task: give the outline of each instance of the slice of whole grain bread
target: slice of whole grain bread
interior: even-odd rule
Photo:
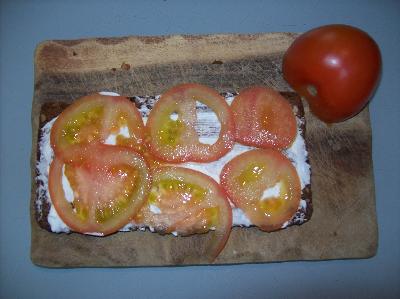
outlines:
[[[39,171],[36,167],[37,180],[36,178],[37,189],[36,200],[34,204],[35,210],[35,217],[40,227],[50,232],[51,232],[51,228],[48,219],[49,212],[51,207],[51,203],[44,188],[44,181],[39,176]],[[307,184],[302,190],[301,198],[304,204],[300,205],[298,210],[291,220],[285,226],[285,228],[294,225],[300,225],[310,220],[313,210],[312,201],[311,184]],[[38,144],[43,136],[43,127],[50,121],[61,113],[69,104],[62,102],[56,102],[52,103],[47,103],[42,105],[40,111],[38,142]],[[288,100],[293,107],[293,110],[296,116],[300,121],[298,122],[301,136],[305,139],[306,129],[306,124],[304,116],[304,109],[298,94],[287,92],[280,93]],[[129,98],[134,103],[145,119],[159,97],[153,96],[137,96]],[[202,131],[200,134],[218,134],[215,129],[212,123],[208,124],[209,131],[207,132]],[[237,93],[224,93],[221,95],[228,99],[234,97]],[[206,113],[208,108],[203,106],[197,108],[197,113]],[[37,161],[40,161],[40,145],[37,148]]]

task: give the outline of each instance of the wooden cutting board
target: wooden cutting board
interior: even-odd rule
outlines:
[[[37,47],[35,55],[35,80],[32,110],[32,166],[36,164],[38,126],[40,118],[40,108],[43,103],[57,101],[70,101],[82,95],[105,90],[114,91],[126,96],[159,94],[173,85],[184,82],[199,82],[213,87],[221,92],[238,91],[242,88],[257,84],[269,86],[281,91],[291,91],[281,76],[282,55],[297,35],[288,33],[266,33],[251,35],[226,35],[102,38],[64,41],[45,41]],[[310,221],[303,225],[272,233],[264,233],[255,228],[234,228],[225,249],[216,260],[216,264],[229,264],[297,260],[316,260],[372,257],[377,251],[377,231],[371,146],[371,132],[369,114],[367,109],[354,118],[343,123],[327,126],[311,115],[305,106],[307,125],[306,135],[312,170],[312,185],[314,212]],[[31,223],[32,227],[31,259],[35,264],[50,267],[114,267],[201,264],[207,262],[200,258],[194,261],[190,258],[196,255],[197,247],[207,235],[179,238],[143,232],[118,233],[105,238],[50,233],[40,228],[35,221],[33,210],[36,188],[34,167],[32,167]]]

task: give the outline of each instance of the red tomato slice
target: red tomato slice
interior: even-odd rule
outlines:
[[[211,178],[206,175],[194,170],[178,167],[170,167],[161,167],[153,173],[153,183],[147,204],[143,207],[139,213],[133,220],[137,223],[142,223],[148,226],[154,227],[157,232],[164,233],[169,233],[176,232],[182,236],[207,232],[210,230],[215,230],[213,237],[207,249],[206,254],[210,261],[213,261],[223,249],[229,237],[232,224],[232,211],[226,195],[220,186]]]
[[[251,222],[262,230],[267,231],[274,231],[280,229],[285,222],[291,219],[296,212],[300,203],[301,193],[301,187],[299,178],[295,168],[287,158],[277,150],[271,149],[256,149],[244,153],[236,157],[226,164],[222,170],[220,178],[221,184],[236,207],[242,209]]]
[[[297,130],[297,123],[291,106],[286,99],[277,92],[269,88],[259,87],[252,87],[244,90],[239,93],[232,102],[231,107],[233,113],[236,126],[236,141],[243,144],[256,147],[265,148],[273,147],[279,149],[283,149],[289,147],[292,143],[296,136]]]
[[[151,181],[148,168],[143,158],[133,150],[127,147],[96,144],[91,146],[81,155],[84,157],[80,163],[66,164],[56,155],[50,167],[49,174],[49,186],[50,196],[57,212],[61,219],[74,231],[82,233],[92,233],[107,235],[115,232],[128,223],[133,216],[137,213],[144,203],[150,190]],[[62,183],[63,171],[67,177],[73,192],[74,198],[72,202],[67,201]]]
[[[234,141],[234,123],[232,114],[228,105],[223,98],[214,90],[208,87],[197,84],[182,84],[174,87],[163,94],[150,113],[146,126],[150,137],[149,142],[151,152],[158,158],[168,162],[172,162],[176,163],[189,161],[204,162],[214,161],[225,155],[233,147]],[[221,128],[218,140],[212,145],[200,143],[199,138],[195,130],[196,116],[196,101],[203,103],[212,109],[218,118],[221,124]],[[176,115],[176,119],[172,118]]]
[[[77,154],[82,152],[82,145],[94,143],[105,143],[108,137],[114,133],[116,145],[124,145],[136,148],[143,142],[143,137],[144,125],[140,114],[136,106],[125,97],[115,96],[108,96],[97,94],[93,94],[81,98],[75,101],[61,113],[55,122],[51,132],[51,144],[57,156],[67,162],[80,158]],[[124,136],[118,133],[121,128],[127,128],[130,137]]]

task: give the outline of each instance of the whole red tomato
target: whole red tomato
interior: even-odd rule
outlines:
[[[348,25],[327,25],[309,31],[299,36],[288,49],[283,60],[283,72],[285,80],[301,95],[308,101],[312,112],[322,120],[329,123],[343,121],[357,114],[367,104],[379,81],[381,66],[381,57],[379,48],[375,41],[364,31]]]

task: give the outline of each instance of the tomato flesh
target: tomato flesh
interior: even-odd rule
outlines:
[[[223,156],[233,147],[234,141],[234,134],[235,128],[232,113],[229,108],[223,97],[218,94],[215,90],[199,84],[182,84],[176,86],[165,92],[154,106],[149,116],[146,126],[149,137],[149,141],[150,149],[154,156],[164,161],[175,163],[190,161],[201,162],[208,162],[216,160]],[[210,107],[215,113],[221,124],[221,128],[218,140],[213,144],[204,144],[199,141],[199,137],[195,129],[196,119],[196,100]]]
[[[118,96],[107,96],[98,94],[94,94],[77,99],[61,113],[55,122],[51,131],[50,141],[53,149],[58,157],[68,162],[82,158],[78,154],[86,145],[94,143],[106,143],[107,139],[110,135],[115,135],[115,144],[138,148],[143,142],[143,136],[144,126],[139,112],[133,103],[126,98]],[[124,135],[118,134],[121,128],[126,128],[128,135]]]
[[[372,95],[379,81],[381,68],[381,56],[379,48],[375,41],[366,33],[356,28],[346,25],[327,25],[309,31],[299,36],[288,49],[283,60],[283,73],[286,80],[299,94],[306,98],[309,103],[311,111],[322,120],[328,123],[343,121],[355,115],[365,107]]]
[[[56,155],[50,166],[49,175],[49,189],[52,202],[59,216],[73,231],[83,233],[107,235],[115,232],[129,222],[145,202],[150,188],[151,180],[148,168],[143,158],[130,148],[125,147],[96,144],[89,147],[83,154],[80,163],[66,163]],[[73,191],[73,201],[69,202],[66,198],[62,180],[64,172]]]
[[[214,235],[207,249],[206,255],[212,261],[216,258],[225,245],[230,234],[232,222],[232,213],[230,205],[224,192],[218,184],[211,178],[199,172],[189,169],[178,167],[171,167],[165,166],[157,169],[153,174],[153,183],[147,203],[133,220],[137,223],[142,223],[149,227],[153,227],[157,231],[161,233],[176,233],[182,236],[187,236],[193,234],[204,233],[214,229]]]
[[[236,126],[236,141],[246,145],[262,148],[272,148],[283,149],[289,147],[295,138],[297,133],[297,123],[291,106],[287,100],[277,92],[269,88],[261,87],[252,87],[244,90],[239,93],[232,102],[231,107],[233,113]]]
[[[296,212],[300,203],[301,193],[301,187],[299,178],[295,168],[287,158],[280,152],[274,149],[256,149],[244,153],[236,157],[227,163],[222,169],[220,178],[222,187],[224,188],[234,205],[242,210],[254,225],[265,231],[274,231],[280,229],[285,222],[291,219]],[[271,192],[272,188],[276,190]]]

